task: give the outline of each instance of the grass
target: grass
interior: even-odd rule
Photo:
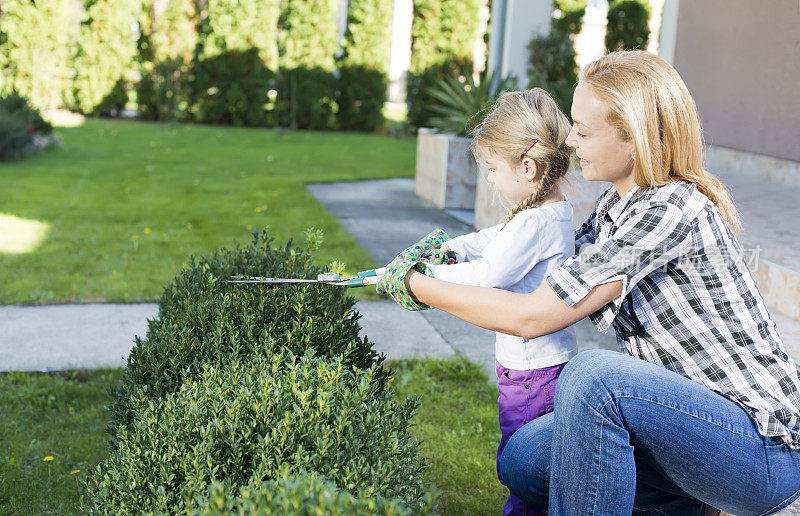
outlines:
[[[77,514],[76,508],[80,492],[79,479],[107,456],[105,430],[107,415],[105,408],[111,399],[107,391],[110,386],[119,382],[122,376],[122,369],[59,372],[55,373],[34,373],[16,372],[0,374],[0,444],[0,514],[16,515],[41,514]],[[52,457],[51,461],[45,462],[46,457]]]
[[[305,188],[305,183],[413,176],[415,141],[411,138],[395,138],[374,134],[288,131],[179,124],[160,124],[129,121],[88,119],[81,126],[56,128],[64,146],[0,166],[0,215],[3,221],[0,233],[0,304],[106,301],[122,302],[153,301],[191,254],[199,255],[251,239],[251,231],[269,226],[277,244],[301,236],[311,226],[324,230],[325,242],[316,256],[321,265],[336,260],[346,263],[348,273],[378,265]],[[369,289],[359,289],[359,297],[373,298]]]
[[[107,389],[121,380],[122,369],[35,373],[16,372],[0,374],[0,456],[0,514],[18,515],[37,514],[75,514],[81,491],[79,480],[107,456],[105,429],[107,414],[104,407],[111,402]],[[461,359],[447,360],[406,360],[391,363],[395,372],[393,386],[399,396],[420,395],[422,404],[412,430],[422,442],[422,452],[430,464],[425,477],[441,491],[439,513],[445,515],[499,513],[505,500],[505,491],[496,478],[494,457],[499,436],[496,418],[496,390],[478,366]],[[45,462],[45,457],[53,457],[53,461]]]

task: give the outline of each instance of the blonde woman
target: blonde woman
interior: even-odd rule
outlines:
[[[551,272],[542,286],[529,294],[451,284],[416,272],[414,263],[395,261],[392,273],[404,272],[402,286],[419,302],[438,308],[485,328],[533,339],[565,328],[588,316],[602,332],[612,326],[625,353],[597,350],[577,354],[561,372],[553,412],[522,426],[509,440],[499,462],[503,480],[517,497],[554,515],[623,514],[640,511],[664,514],[702,514],[713,507],[740,515],[773,513],[800,497],[800,381],[795,363],[787,354],[735,237],[740,227],[737,212],[724,186],[702,167],[702,134],[694,101],[677,72],[661,58],[641,51],[611,53],[585,67],[573,97],[573,127],[566,142],[577,152],[585,179],[611,181],[592,215],[575,234],[576,255]]]

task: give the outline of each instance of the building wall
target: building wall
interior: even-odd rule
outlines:
[[[694,97],[700,112],[707,144],[800,162],[800,3],[788,0],[684,0],[679,2],[673,64],[682,76]]]

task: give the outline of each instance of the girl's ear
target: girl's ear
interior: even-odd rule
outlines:
[[[523,173],[528,181],[533,181],[536,179],[538,171],[538,166],[535,160],[527,156],[522,158]]]

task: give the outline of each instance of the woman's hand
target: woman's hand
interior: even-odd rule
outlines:
[[[531,339],[563,329],[590,315],[621,295],[622,280],[599,285],[593,289],[582,299],[570,307],[557,295],[547,283],[542,284],[537,290],[529,294],[520,294],[495,288],[468,286],[437,280],[408,267],[404,280],[404,293],[412,302],[431,307],[438,308],[475,325],[491,330]]]
[[[431,307],[422,303],[418,303],[409,293],[406,286],[406,278],[410,271],[416,271],[418,266],[423,271],[422,275],[433,275],[429,268],[425,266],[425,262],[397,259],[390,264],[385,269],[384,275],[376,285],[376,291],[380,294],[389,294],[399,305],[408,310],[413,311],[430,309]]]

